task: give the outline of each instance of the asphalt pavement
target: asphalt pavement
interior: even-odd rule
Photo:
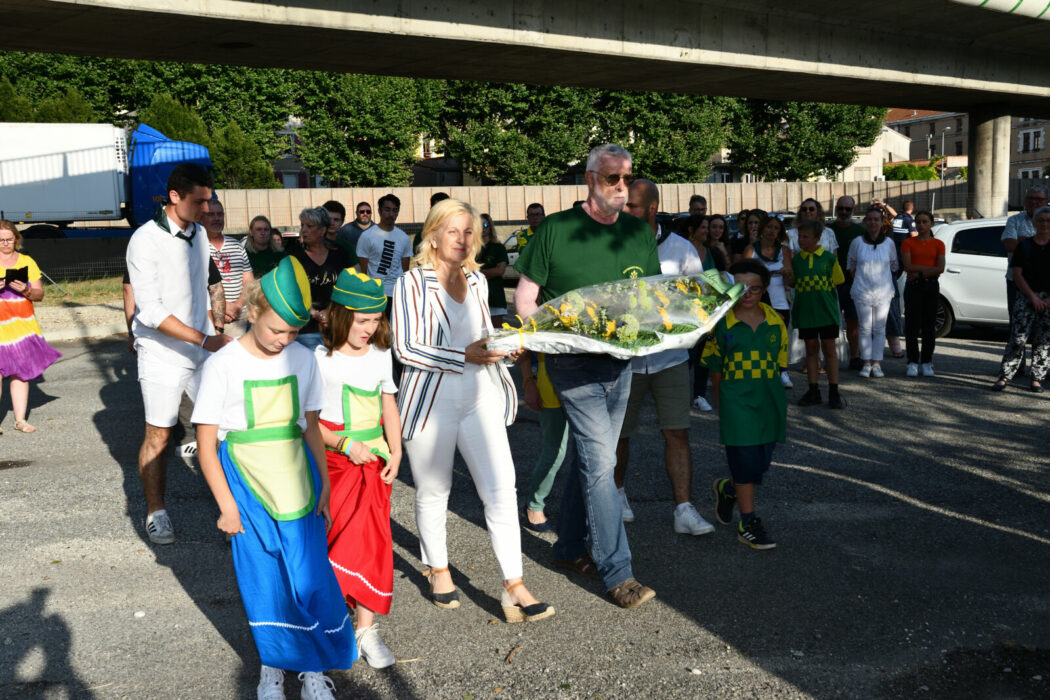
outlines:
[[[1050,394],[1033,395],[1018,381],[1001,395],[988,391],[1004,346],[1002,334],[970,331],[938,346],[935,378],[906,379],[904,360],[886,360],[887,378],[866,380],[844,371],[846,411],[790,406],[787,443],[776,448],[773,468],[758,493],[758,510],[779,547],[760,553],[738,543],[728,527],[698,538],[672,532],[670,489],[662,465],[662,443],[650,410],[634,441],[627,488],[638,520],[627,526],[637,579],[657,589],[657,599],[629,612],[608,603],[597,583],[566,575],[550,565],[551,536],[522,531],[526,583],[558,610],[554,619],[513,626],[500,622],[498,571],[485,529],[481,504],[462,463],[457,465],[449,517],[450,558],[464,604],[457,610],[439,610],[424,598],[408,464],[392,491],[396,591],[391,615],[380,620],[380,630],[399,662],[380,672],[360,662],[352,670],[333,674],[339,698],[1050,697],[1050,537],[1047,411]],[[143,417],[133,361],[120,337],[57,344],[64,356],[30,392],[35,435],[16,434],[6,391],[0,414],[0,696],[24,698],[253,698],[259,665],[234,579],[229,547],[215,525],[217,510],[193,459],[169,456],[168,506],[179,538],[171,547],[152,546],[143,531],[145,508],[136,466]],[[696,414],[691,426],[695,504],[712,521],[711,481],[727,473],[714,414]],[[539,425],[527,408],[509,432],[518,470],[519,504],[537,451]],[[794,400],[805,391],[804,377],[795,371]],[[556,521],[561,477],[548,510]],[[298,697],[299,683],[289,675],[287,697]]]

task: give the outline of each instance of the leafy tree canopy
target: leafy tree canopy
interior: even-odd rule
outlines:
[[[805,181],[817,176],[832,177],[855,160],[855,147],[870,147],[878,136],[886,110],[881,108],[804,102],[778,102],[748,99],[737,100],[731,113],[728,143],[734,163],[743,170],[765,180]]]

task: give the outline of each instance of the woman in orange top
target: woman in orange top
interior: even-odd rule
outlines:
[[[907,377],[919,376],[921,362],[921,372],[923,376],[934,376],[932,359],[935,343],[935,325],[939,299],[939,286],[938,279],[945,269],[945,244],[932,236],[933,216],[927,211],[919,211],[914,218],[918,235],[902,241],[901,250],[903,268],[906,273],[906,283],[904,292],[906,345],[908,362]],[[919,335],[922,339],[921,359],[919,348]]]

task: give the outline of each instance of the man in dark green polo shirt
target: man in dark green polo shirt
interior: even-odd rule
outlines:
[[[590,575],[597,573],[613,601],[627,609],[653,598],[656,592],[633,579],[631,556],[623,524],[620,500],[614,480],[616,438],[620,433],[632,376],[629,361],[596,354],[546,355],[546,371],[562,402],[577,451],[563,498],[554,553],[556,565]],[[606,144],[591,150],[586,165],[587,198],[580,206],[546,217],[515,264],[521,275],[515,296],[515,308],[523,318],[534,312],[538,304],[585,286],[617,280],[661,274],[656,241],[650,228],[642,221],[623,212],[632,175],[632,156],[618,145]],[[590,559],[584,541],[590,527]]]
[[[852,241],[865,233],[864,227],[852,220],[856,202],[851,196],[843,196],[837,200],[835,208],[835,219],[831,226],[838,243],[837,253],[841,269],[846,270],[846,259]],[[858,314],[850,293],[852,283],[848,280],[837,288],[839,303],[845,319],[848,345],[850,349],[850,369],[860,369],[859,331]]]

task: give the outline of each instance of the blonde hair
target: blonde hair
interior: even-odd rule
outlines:
[[[253,280],[248,286],[245,291],[245,296],[248,307],[254,309],[257,319],[268,310],[272,308],[261,287],[259,280]]]
[[[482,246],[481,235],[482,228],[480,215],[470,204],[451,198],[437,203],[428,213],[421,236],[420,249],[412,261],[415,265],[434,268],[437,261],[436,248],[431,239],[433,234],[446,226],[452,217],[464,214],[471,216],[472,233],[470,250],[462,265],[466,272],[474,272],[480,268],[477,258]]]
[[[0,230],[6,230],[11,231],[14,235],[15,240],[14,245],[14,250],[20,251],[22,246],[23,238],[15,223],[9,220],[4,219],[0,219]]]

